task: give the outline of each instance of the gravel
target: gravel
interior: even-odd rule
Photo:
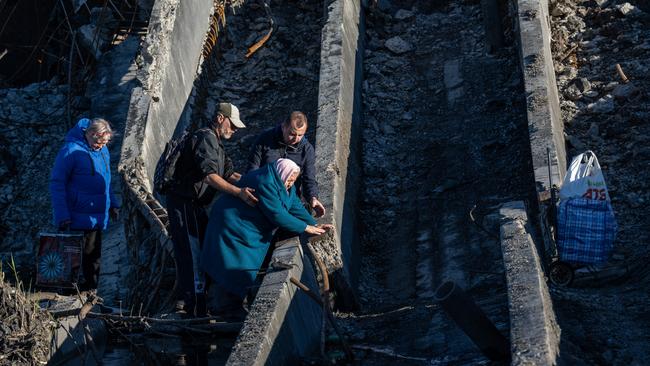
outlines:
[[[552,14],[553,49],[569,158],[586,150],[593,150],[598,157],[604,173],[619,227],[613,256],[607,267],[623,269],[630,265],[630,271],[621,270],[625,275],[601,279],[587,279],[580,288],[554,289],[553,294],[559,324],[562,329],[561,357],[565,357],[572,364],[646,364],[645,356],[650,348],[650,321],[642,304],[647,304],[649,279],[646,268],[650,227],[645,210],[650,199],[650,157],[645,148],[650,143],[650,104],[648,99],[650,56],[650,8],[647,2],[561,0],[551,2]],[[576,99],[570,85],[586,85],[585,80],[591,85]],[[625,78],[617,72],[616,64],[621,66]]]

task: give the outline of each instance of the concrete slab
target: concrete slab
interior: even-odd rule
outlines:
[[[318,105],[318,117],[316,129],[316,171],[321,194],[320,199],[328,212],[318,223],[332,223],[336,229],[334,235],[327,235],[314,244],[315,249],[324,260],[331,275],[335,291],[339,294],[337,304],[339,308],[349,310],[359,308],[354,289],[358,275],[360,261],[356,225],[356,203],[361,174],[360,160],[361,94],[364,20],[360,2],[337,0],[328,5],[328,19],[322,32],[321,65]]]
[[[558,93],[550,44],[551,38],[547,0],[518,0],[517,5],[517,28],[519,32],[520,61],[523,74],[527,99],[527,115],[529,127],[531,149],[536,189],[540,200],[547,199],[551,181],[560,187],[567,165],[566,151],[563,133],[564,128],[560,110]],[[548,156],[550,152],[550,177]]]
[[[107,332],[106,327],[103,321],[99,319],[92,319],[86,318],[81,321],[77,315],[57,317],[57,312],[65,312],[75,309],[80,309],[82,305],[81,301],[75,297],[66,297],[47,309],[53,314],[56,319],[57,325],[53,333],[51,349],[51,357],[47,364],[56,365],[94,365],[98,363],[97,360],[101,360],[107,339]]]
[[[313,268],[302,250],[298,238],[293,238],[280,243],[272,256],[283,263],[293,263],[292,268],[267,273],[259,290],[227,363],[231,366],[240,365],[282,365],[297,364],[299,357],[308,356],[318,348],[322,324],[322,308],[289,281],[292,277],[298,279],[313,291],[319,293]]]
[[[559,349],[560,331],[558,327],[549,292],[538,254],[532,238],[528,231],[529,225],[524,203],[520,201],[506,203],[500,210],[501,222],[500,233],[501,245],[507,282],[510,323],[510,334],[512,365],[552,365],[557,363]]]

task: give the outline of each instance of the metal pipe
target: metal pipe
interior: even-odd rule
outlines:
[[[509,343],[471,298],[471,297],[452,281],[447,281],[438,287],[435,293],[434,298],[441,306],[445,311],[482,352],[485,356],[494,361],[506,360],[510,359],[510,347]]]

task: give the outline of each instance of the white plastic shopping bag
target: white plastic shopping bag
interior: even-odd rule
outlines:
[[[596,200],[609,201],[609,196],[605,181],[600,165],[596,156],[592,151],[587,151],[574,157],[569,167],[560,190],[560,200],[566,200],[579,197]]]
[[[557,219],[557,241],[558,253],[562,261],[583,264],[604,264],[608,260],[613,249],[617,229],[617,225],[605,181],[598,160],[591,150],[576,156],[572,161],[569,167],[560,192],[560,202]]]

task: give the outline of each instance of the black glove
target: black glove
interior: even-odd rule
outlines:
[[[65,232],[70,231],[71,223],[71,221],[69,220],[65,220],[60,223],[58,228],[59,232]]]

